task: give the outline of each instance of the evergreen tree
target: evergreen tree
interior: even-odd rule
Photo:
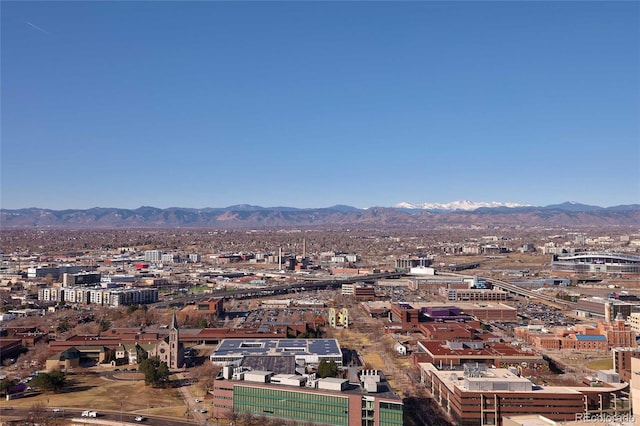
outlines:
[[[66,375],[59,370],[54,370],[49,373],[40,373],[38,376],[34,377],[31,383],[33,387],[34,386],[46,391],[52,391],[56,392],[61,390],[66,384]]]
[[[332,360],[328,361],[324,359],[320,361],[317,371],[317,375],[321,378],[332,377],[336,377],[338,373],[338,368],[336,363]]]
[[[154,357],[143,360],[139,365],[139,369],[145,376],[145,383],[154,387],[160,387],[168,385],[169,372],[168,365],[164,362],[160,362],[157,357]]]

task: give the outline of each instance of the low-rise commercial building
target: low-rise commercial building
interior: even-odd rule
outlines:
[[[210,361],[214,364],[224,366],[232,365],[237,366],[241,365],[244,358],[251,356],[278,357],[294,357],[298,365],[317,365],[323,360],[335,362],[337,366],[342,366],[342,353],[339,342],[335,339],[228,339],[222,341],[210,356]]]
[[[476,363],[492,365],[500,368],[514,367],[520,371],[524,369],[528,371],[534,370],[539,371],[548,370],[548,366],[542,354],[522,351],[509,344],[500,342],[487,342],[480,340],[458,341],[435,341],[419,340],[417,344],[418,350],[412,354],[415,365],[426,362],[434,364],[438,368],[456,369],[466,364]]]

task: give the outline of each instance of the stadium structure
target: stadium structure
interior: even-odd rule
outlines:
[[[552,271],[560,273],[595,274],[611,274],[640,275],[640,256],[618,253],[583,252],[567,255],[554,255],[552,261]]]

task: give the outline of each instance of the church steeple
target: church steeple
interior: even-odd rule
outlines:
[[[173,311],[173,316],[170,328],[172,330],[176,330],[179,328],[177,319],[176,310]]]
[[[183,363],[183,359],[184,355],[182,346],[179,340],[179,331],[176,311],[174,310],[170,328],[169,333],[169,359],[168,366],[170,370],[175,370],[181,367]]]

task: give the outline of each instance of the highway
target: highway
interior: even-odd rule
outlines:
[[[154,303],[155,307],[159,308],[194,303],[207,298],[239,299],[256,298],[293,293],[304,291],[325,290],[340,288],[344,284],[349,284],[360,282],[375,281],[380,279],[404,277],[408,274],[397,272],[383,273],[332,279],[333,280],[309,281],[283,284],[266,287],[249,288],[225,291],[221,290],[210,293],[183,297],[170,302],[165,301]],[[513,294],[533,299],[567,309],[575,309],[577,303],[560,299],[524,288],[499,279],[484,277],[477,277],[492,283],[494,287]],[[460,274],[446,274],[458,276]]]
[[[479,277],[493,284],[494,288],[498,288],[506,292],[538,300],[560,306],[566,309],[573,309],[577,307],[577,303],[560,299],[538,292],[533,291],[510,283],[492,278],[487,278]]]
[[[236,299],[258,298],[284,294],[295,293],[302,291],[327,290],[340,288],[344,284],[350,284],[358,282],[365,282],[388,278],[399,278],[407,274],[396,272],[383,273],[358,276],[319,281],[305,281],[278,285],[266,287],[249,288],[225,291],[226,290],[215,291],[211,293],[183,297],[170,302],[163,301],[153,304],[156,308],[160,308],[168,306],[174,306],[197,302],[204,299],[213,298]]]

